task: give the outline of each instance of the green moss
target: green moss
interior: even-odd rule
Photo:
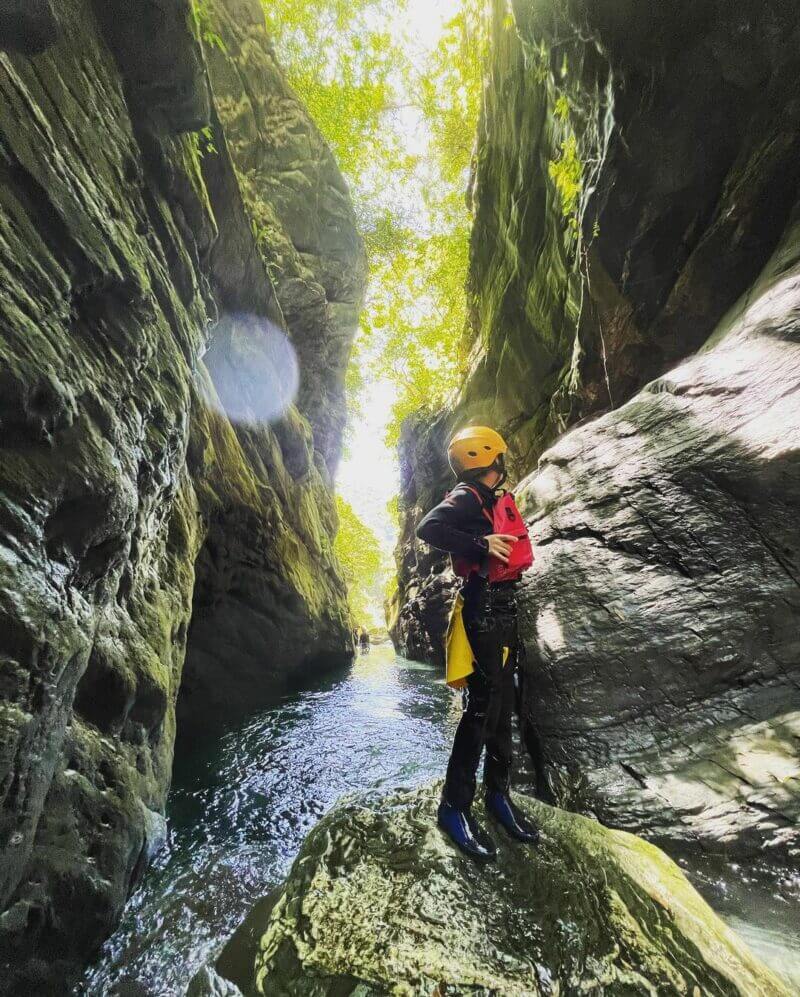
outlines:
[[[706,997],[789,997],[780,983],[706,905],[673,862],[654,847],[630,835],[609,830],[591,820],[524,799],[518,802],[543,828],[541,847],[528,850],[498,835],[498,866],[482,869],[454,850],[435,827],[438,785],[366,806],[351,803],[333,812],[310,834],[264,927],[255,972],[256,991],[264,994],[305,992],[332,996],[341,980],[384,994],[497,993],[514,997],[544,993],[702,994]]]
[[[553,112],[556,118],[563,122],[567,121],[569,117],[571,107],[569,99],[566,94],[561,94],[558,98],[555,103]]]
[[[192,12],[198,36],[207,46],[218,49],[223,53],[227,51],[224,40],[215,28],[213,17],[213,5],[212,0],[192,0]]]

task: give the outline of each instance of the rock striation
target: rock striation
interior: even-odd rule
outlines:
[[[779,980],[750,953],[738,937],[721,922],[690,885],[676,865],[658,849],[627,833],[605,829],[592,820],[525,800],[521,806],[542,825],[543,842],[533,851],[502,838],[496,867],[480,868],[449,845],[435,826],[438,786],[368,804],[340,804],[309,836],[272,908],[260,912],[260,941],[248,973],[230,984],[209,968],[200,972],[189,994],[433,995],[439,993],[525,995],[600,992],[610,995],[670,993],[778,997],[788,992]]]
[[[344,587],[331,546],[336,523],[330,483],[341,443],[343,368],[363,292],[364,261],[345,187],[326,146],[283,79],[265,34],[258,1],[210,5],[218,26],[197,25],[188,0],[140,5],[64,0],[54,17],[49,1],[0,7],[0,209],[0,799],[0,992],[63,993],[74,973],[114,926],[132,886],[164,837],[163,807],[169,783],[178,714],[199,723],[251,710],[294,670],[345,662],[351,653]],[[248,145],[235,127],[228,95],[215,98],[214,85],[243,58],[247,49],[248,88],[263,107],[256,138]],[[277,177],[292,157],[306,183],[290,190]],[[314,191],[320,211],[308,222],[308,190]],[[316,346],[327,362],[307,368]],[[294,285],[306,280],[313,309]],[[253,223],[272,210],[272,227]],[[275,267],[276,253],[296,267]]]
[[[322,136],[309,123],[307,112],[287,84],[272,49],[259,5],[249,0],[230,0],[210,8],[211,27],[224,42],[206,48],[212,92],[261,256],[272,279],[276,303],[285,327],[289,329],[299,363],[298,407],[311,423],[315,448],[332,474],[340,458],[345,415],[344,382],[352,338],[357,327],[366,276],[365,258],[347,187]],[[230,274],[234,295],[237,274]]]
[[[408,425],[403,439],[403,529],[398,554],[400,586],[392,617],[395,644],[414,656],[436,661],[452,579],[439,573],[443,560],[414,539],[414,524],[446,487],[443,446],[451,429],[472,420],[491,422],[508,436],[513,470],[538,549],[538,561],[524,588],[523,627],[530,671],[530,703],[564,800],[592,810],[610,823],[666,839],[748,851],[773,846],[785,856],[796,847],[798,784],[798,548],[792,525],[798,518],[797,125],[799,110],[795,21],[782,3],[740,5],[735,12],[712,1],[691,8],[564,1],[544,6],[518,0],[510,17],[495,8],[488,84],[472,190],[475,211],[470,284],[474,354],[471,375],[454,405]]]
[[[586,804],[614,826],[647,828],[650,834],[732,849],[786,849],[797,855],[800,811],[800,664],[797,635],[800,616],[800,544],[795,526],[800,505],[800,215],[796,214],[770,264],[704,349],[613,412],[568,434],[542,456],[537,470],[521,484],[518,495],[538,542],[538,570],[528,578],[524,629],[534,681],[529,705],[554,761]]]

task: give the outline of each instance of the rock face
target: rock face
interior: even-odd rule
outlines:
[[[313,427],[315,449],[322,455],[331,474],[340,456],[345,416],[344,380],[352,338],[357,327],[366,274],[364,256],[347,188],[324,140],[309,123],[306,112],[286,83],[268,40],[260,5],[249,0],[228,0],[211,9],[212,24],[224,43],[206,48],[212,89],[261,254],[274,282],[277,303],[298,355],[300,379],[298,405]]]
[[[472,375],[455,407],[407,429],[404,441],[404,530],[398,554],[401,582],[392,632],[400,648],[431,660],[438,651],[449,578],[436,575],[442,562],[412,538],[416,519],[446,488],[441,454],[450,429],[471,419],[490,421],[507,434],[522,501],[538,546],[538,561],[525,586],[522,621],[531,672],[531,702],[565,801],[592,809],[614,825],[725,848],[795,847],[800,765],[797,752],[799,567],[795,522],[800,508],[798,469],[797,118],[800,109],[793,38],[798,29],[780,3],[727,9],[711,2],[692,9],[568,2],[542,7],[519,2],[513,19],[495,18],[491,70],[477,163],[471,281],[475,358]],[[585,423],[548,450],[563,427]]]
[[[332,551],[335,515],[329,488],[341,424],[341,370],[330,362],[316,384],[307,373],[295,406],[290,379],[316,342],[325,356],[345,356],[363,288],[363,257],[344,189],[328,151],[295,100],[292,134],[304,174],[338,210],[321,210],[317,221],[325,230],[303,262],[318,278],[318,309],[298,319],[297,338],[279,299],[293,300],[268,252],[307,253],[306,234],[291,228],[291,197],[284,191],[271,235],[257,234],[251,219],[271,201],[265,186],[252,206],[237,154],[271,174],[270,123],[250,150],[228,144],[187,0],[141,6],[66,0],[54,20],[50,3],[0,5],[0,94],[0,671],[3,693],[0,708],[0,963],[0,992],[64,993],[71,975],[110,931],[135,880],[164,836],[163,807],[169,783],[184,660],[188,686],[179,709],[193,719],[251,708],[289,671],[347,659],[350,652],[344,589]],[[261,26],[249,43],[263,48],[271,73],[251,76],[250,89],[277,92],[283,107],[292,102]],[[227,60],[237,59],[236,38],[220,32]],[[209,138],[186,133],[207,125]]]
[[[343,597],[343,583],[331,548],[337,520],[329,486],[340,455],[345,416],[344,379],[351,342],[357,326],[366,277],[365,257],[346,187],[327,145],[286,83],[266,33],[261,3],[252,0],[229,0],[210,6],[208,30],[222,41],[205,47],[215,105],[212,147],[229,149],[231,158],[209,152],[202,160],[205,181],[219,223],[225,226],[211,252],[210,265],[221,315],[204,362],[212,383],[200,387],[213,398],[200,408],[208,422],[193,438],[189,459],[203,485],[200,497],[210,528],[197,562],[198,580],[178,716],[182,732],[192,732],[220,715],[241,716],[284,683],[298,667],[318,670],[346,660],[350,656],[349,616]],[[290,346],[279,330],[289,329]]]
[[[402,529],[398,557],[400,590],[392,623],[397,646],[414,654],[437,646],[443,626],[436,583],[441,562],[414,540],[413,529],[422,512],[441,497],[449,482],[442,446],[452,430],[470,422],[489,422],[507,435],[515,479],[528,475],[545,449],[569,426],[627,401],[636,391],[702,345],[728,309],[749,289],[778,243],[797,197],[800,102],[796,18],[781,0],[730,5],[709,0],[696,5],[566,0],[546,4],[515,0],[511,16],[505,3],[494,3],[489,70],[471,194],[475,213],[469,283],[473,361],[470,375],[455,406],[410,424],[404,437],[401,486]]]
[[[543,841],[535,851],[499,838],[498,864],[486,870],[452,849],[434,825],[439,792],[430,788],[385,800],[374,806],[344,805],[325,818],[309,836],[269,914],[263,914],[261,941],[250,978],[236,981],[244,994],[385,995],[481,994],[534,995],[600,992],[610,995],[672,993],[776,997],[789,992],[746,948],[738,937],[719,920],[664,853],[630,834],[607,830],[591,820],[528,801],[521,806],[542,825]],[[194,993],[226,993],[220,979],[206,970],[196,982]]]
[[[538,543],[539,569],[529,577],[525,633],[536,686],[530,701],[552,758],[582,782],[589,804],[614,825],[647,827],[652,834],[707,839],[727,847],[797,846],[800,811],[800,660],[797,647],[800,616],[800,544],[796,527],[800,497],[800,225],[796,217],[764,274],[720,328],[709,347],[656,381],[622,408],[567,435],[541,458],[539,468],[518,490]]]

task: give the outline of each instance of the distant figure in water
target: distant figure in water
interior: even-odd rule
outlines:
[[[368,632],[365,627],[361,626],[358,643],[362,654],[368,652],[370,648],[370,637]]]
[[[455,735],[438,815],[438,824],[457,846],[475,859],[495,859],[495,844],[471,813],[480,758],[485,746],[484,782],[486,810],[513,839],[535,845],[539,830],[515,807],[509,795],[513,751],[512,724],[516,693],[515,674],[519,649],[517,617],[517,587],[522,572],[532,564],[533,556],[527,530],[511,494],[500,489],[506,478],[505,463],[506,443],[498,433],[487,427],[471,427],[455,434],[448,448],[448,460],[458,483],[417,526],[417,537],[452,556],[454,571],[464,580],[448,628],[447,679],[449,685],[464,688],[464,710]]]

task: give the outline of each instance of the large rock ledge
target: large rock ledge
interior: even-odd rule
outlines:
[[[245,994],[282,995],[478,995],[501,994],[505,997],[581,993],[721,995],[776,997],[789,994],[779,980],[757,960],[696,893],[677,866],[657,848],[629,834],[606,829],[592,820],[521,798],[521,807],[540,822],[544,839],[536,851],[499,839],[498,865],[482,869],[452,849],[435,826],[438,786],[386,798],[375,805],[342,804],[308,836],[282,891],[261,918],[261,936],[252,972],[235,983]],[[193,981],[190,994],[234,994],[233,986],[207,968]],[[228,951],[223,964],[236,963]]]

